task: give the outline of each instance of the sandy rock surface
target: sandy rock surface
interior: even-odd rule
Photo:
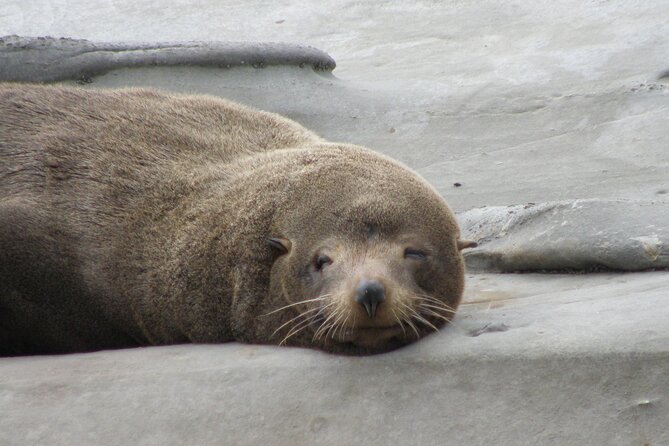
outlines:
[[[550,270],[592,271],[603,269],[609,269],[626,271],[669,268],[669,204],[657,201],[588,199],[560,202],[535,203],[511,206],[495,206],[473,209],[457,214],[464,238],[478,241],[479,247],[466,253],[465,258],[470,271],[501,271],[508,272]]]
[[[455,325],[399,351],[371,357],[339,357],[315,351],[239,345],[161,347],[49,357],[5,358],[0,361],[0,445],[46,444],[233,444],[237,445],[352,444],[516,445],[571,444],[667,444],[669,437],[666,427],[668,376],[666,372],[669,308],[665,302],[669,279],[666,273],[563,275],[526,274],[505,276],[484,274],[470,275],[468,294]]]
[[[614,269],[633,270],[667,266],[669,187],[669,2],[431,2],[299,2],[158,2],[47,0],[29,2],[7,0],[0,16],[0,35],[68,37],[125,46],[136,53],[111,55],[119,64],[81,77],[76,69],[62,82],[85,82],[85,87],[151,86],[170,90],[215,94],[289,116],[329,139],[363,144],[405,162],[427,178],[459,214],[463,232],[482,243],[467,256],[470,270]],[[665,271],[640,273],[554,274],[469,274],[466,301],[453,326],[403,350],[370,358],[335,357],[318,352],[242,345],[168,347],[52,357],[0,359],[0,444],[380,444],[527,445],[546,444],[668,444],[669,276]],[[193,41],[217,42],[219,50],[232,42],[283,42],[262,48],[286,51],[307,45],[328,53],[338,64],[334,71],[313,70],[313,63],[218,66],[231,57],[224,51],[201,55],[208,44]],[[187,64],[146,64],[150,59],[187,60]],[[39,70],[62,69],[62,62],[51,61]],[[14,50],[0,44],[0,60]],[[149,55],[136,52],[147,44]]]

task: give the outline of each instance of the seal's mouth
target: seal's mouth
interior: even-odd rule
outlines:
[[[400,336],[406,334],[400,325],[392,325],[390,326],[368,327],[351,327],[343,330],[337,341],[346,343],[350,343],[363,348],[382,348],[392,340],[398,340]]]
[[[439,327],[443,325],[446,317],[441,315],[430,309],[425,313],[421,312],[421,308],[406,310],[400,317],[390,318],[384,315],[374,318],[352,314],[351,310],[344,306],[336,308],[332,311],[325,311],[326,307],[320,307],[306,311],[317,312],[305,321],[313,333],[312,343],[316,343],[325,350],[347,354],[375,354],[389,351],[414,342],[433,331],[439,331]],[[297,329],[292,330],[299,332],[299,324]]]

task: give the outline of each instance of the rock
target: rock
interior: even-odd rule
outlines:
[[[553,270],[573,270],[594,271],[605,269],[628,271],[669,268],[669,203],[646,201],[589,199],[510,206],[497,206],[472,209],[457,215],[462,230],[463,238],[477,241],[479,246],[465,253],[466,265],[471,272],[476,270],[507,272]]]

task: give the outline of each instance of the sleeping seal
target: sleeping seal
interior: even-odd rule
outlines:
[[[465,286],[461,249],[473,245],[461,239],[452,213],[436,191],[410,169],[382,155],[357,146],[327,142],[291,120],[213,97],[176,95],[138,89],[100,91],[48,86],[0,84],[0,355],[74,352],[130,346],[234,341],[313,347],[339,353],[362,354],[386,351],[416,340],[452,319]]]

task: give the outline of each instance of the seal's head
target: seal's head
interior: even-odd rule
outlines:
[[[306,156],[301,159],[304,168],[287,190],[299,190],[300,202],[277,209],[274,232],[267,242],[278,254],[271,271],[270,292],[275,307],[270,313],[281,317],[271,318],[274,339],[282,344],[314,346],[330,351],[348,353],[370,353],[386,351],[414,341],[450,321],[460,301],[464,285],[464,269],[460,250],[473,244],[459,240],[459,231],[453,215],[442,198],[420,177],[400,164],[367,150],[342,148],[320,156],[312,164]]]

